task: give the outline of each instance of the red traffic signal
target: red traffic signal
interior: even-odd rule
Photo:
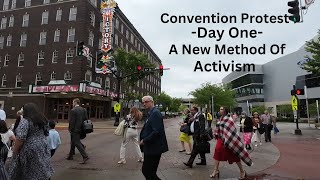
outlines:
[[[164,69],[162,64],[161,66],[160,64],[159,69],[162,70]]]
[[[296,95],[304,95],[305,94],[304,89],[297,89],[296,91]]]
[[[143,70],[142,69],[142,68],[139,64],[137,67],[138,72],[139,71]]]
[[[163,65],[160,65],[159,68],[160,71],[159,72],[160,76],[163,76],[163,68],[164,70]]]

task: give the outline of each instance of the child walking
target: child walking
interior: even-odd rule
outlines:
[[[59,134],[55,129],[56,124],[55,121],[50,121],[49,124],[49,128],[50,128],[49,132],[48,141],[49,147],[51,151],[51,158],[55,153],[56,149],[58,148],[61,143],[60,135]]]

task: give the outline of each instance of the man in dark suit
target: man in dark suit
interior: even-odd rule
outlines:
[[[75,148],[76,146],[83,158],[83,162],[80,164],[85,164],[89,159],[89,158],[85,151],[85,147],[83,145],[80,140],[80,137],[82,129],[83,122],[88,119],[87,116],[86,110],[80,106],[79,107],[80,102],[81,101],[77,98],[73,100],[73,107],[75,107],[71,110],[69,118],[69,130],[71,137],[71,146],[69,154],[67,158],[67,160],[73,160],[73,156]]]
[[[164,126],[163,119],[161,114],[159,110],[154,107],[153,97],[149,96],[143,96],[142,100],[144,107],[149,111],[148,116],[140,134],[140,145],[144,154],[144,160],[142,168],[142,172],[146,179],[147,180],[161,180],[157,175],[157,169],[161,158],[161,154],[168,151],[168,146]]]
[[[205,119],[204,115],[200,112],[199,111],[197,107],[193,107],[191,110],[191,114],[194,116],[188,121],[193,121],[190,126],[190,130],[193,135],[193,141],[194,141],[192,150],[191,155],[188,162],[183,164],[191,168],[192,168],[193,163],[197,155],[200,154],[201,160],[201,162],[199,163],[195,163],[198,165],[206,165],[206,160],[205,153],[199,153],[196,146],[197,144],[201,139],[200,139],[202,134],[204,134],[205,130]]]

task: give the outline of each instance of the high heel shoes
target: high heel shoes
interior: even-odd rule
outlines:
[[[241,173],[241,176],[237,179],[241,180],[245,179],[247,176],[247,174],[245,170],[243,176]]]
[[[210,178],[219,178],[219,170],[214,170],[214,171],[210,176]]]

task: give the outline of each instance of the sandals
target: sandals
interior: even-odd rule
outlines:
[[[178,152],[185,152],[187,150],[183,149],[185,150],[181,150]]]
[[[214,170],[214,171],[210,176],[210,178],[219,178],[219,170]]]
[[[247,176],[246,170],[245,172],[244,170],[244,175],[239,177],[238,179],[241,180],[245,179]],[[241,175],[242,175],[242,174],[241,173]]]

